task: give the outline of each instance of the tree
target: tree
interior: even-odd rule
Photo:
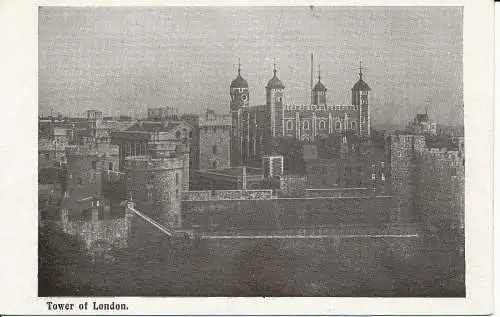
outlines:
[[[88,286],[88,282],[89,270],[91,266],[91,258],[85,252],[84,242],[75,236],[66,234],[59,228],[55,225],[51,224],[39,229],[39,237],[38,258],[39,262],[38,283],[38,290],[39,296],[65,296],[78,295],[85,291]]]
[[[300,175],[304,175],[306,171],[306,167],[303,156],[303,142],[295,138],[291,137],[282,137],[277,140],[279,145],[279,153],[283,156],[284,160],[284,171],[289,174]]]

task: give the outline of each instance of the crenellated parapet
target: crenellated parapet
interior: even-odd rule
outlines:
[[[351,111],[359,111],[359,106],[357,105],[337,104],[339,105],[321,105],[309,104],[311,105],[306,104],[302,105],[303,104],[291,104],[283,106],[285,111],[311,111],[316,112],[316,111],[320,112],[322,111],[333,112],[337,111],[342,112]]]
[[[200,116],[199,119],[199,124],[200,128],[209,127],[231,127],[232,123],[232,119],[230,115],[224,115],[215,114],[211,115],[205,116]]]
[[[161,170],[180,169],[184,168],[185,163],[183,157],[176,156],[169,158],[164,157],[160,158],[152,158],[148,156],[135,156],[131,157],[125,157],[125,169],[130,170]]]
[[[209,201],[216,200],[214,201],[223,200],[265,200],[273,198],[272,194],[272,190],[264,190],[227,190],[205,191],[186,191],[182,193],[182,201]]]

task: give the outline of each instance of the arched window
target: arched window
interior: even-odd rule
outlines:
[[[336,130],[340,130],[341,129],[341,125],[339,121],[337,121],[335,127]]]
[[[181,134],[180,131],[176,131],[176,138],[179,139]]]
[[[358,122],[355,121],[351,122],[351,128],[352,130],[356,130],[357,128],[357,123]]]
[[[320,123],[320,129],[326,129],[326,122],[323,120],[321,120]]]
[[[288,130],[292,130],[293,128],[293,122],[292,120],[288,120],[287,123],[287,128]]]
[[[303,129],[305,130],[309,130],[310,128],[310,126],[309,121],[305,120],[303,123]]]

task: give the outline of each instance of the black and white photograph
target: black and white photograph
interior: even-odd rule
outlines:
[[[243,296],[462,297],[466,296],[464,245],[464,149],[462,59],[462,7],[322,7],[298,7],[67,8],[42,6],[39,10],[39,267],[39,296]]]
[[[402,6],[317,5],[173,6],[167,4],[155,6],[37,6],[37,97],[36,140],[38,148],[34,176],[36,215],[36,268],[33,294],[45,308],[44,313],[82,313],[68,304],[72,299],[89,298],[84,310],[127,314],[131,306],[120,298],[294,298],[436,298],[466,300],[472,295],[469,260],[471,225],[470,212],[487,217],[490,198],[488,179],[484,178],[484,204],[471,209],[470,203],[483,198],[469,194],[475,170],[483,166],[485,173],[492,173],[489,159],[471,161],[471,150],[486,146],[470,133],[482,116],[491,118],[489,104],[482,107],[467,103],[465,28],[467,8],[462,5]]]

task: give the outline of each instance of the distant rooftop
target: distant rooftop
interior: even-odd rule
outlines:
[[[244,167],[231,167],[233,168],[219,169],[211,169],[206,172],[210,173],[221,174],[231,176],[236,176],[238,177],[243,175],[243,171]],[[262,173],[261,169],[259,168],[246,167],[246,171],[247,175],[261,175]]]
[[[154,132],[167,132],[172,130],[179,126],[182,123],[178,121],[161,122],[153,121],[144,121],[138,123],[127,129],[125,130],[127,131],[131,131]]]

